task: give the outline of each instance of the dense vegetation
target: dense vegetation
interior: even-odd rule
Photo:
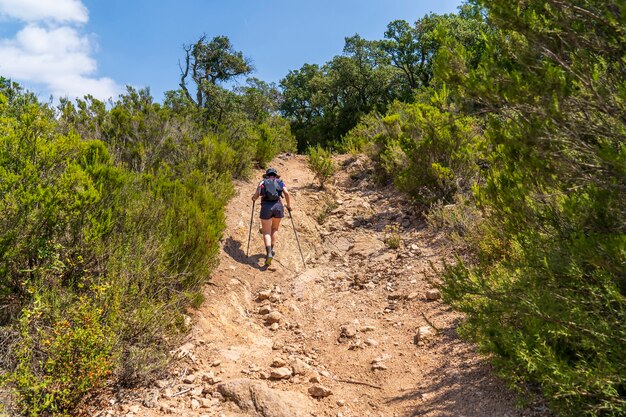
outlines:
[[[626,82],[626,9],[622,2],[597,0],[526,2],[475,0],[464,6],[458,16],[426,16],[412,26],[405,22],[391,22],[384,41],[364,41],[356,37],[347,39],[345,57],[336,58],[322,68],[305,66],[283,80],[287,103],[302,103],[299,113],[287,108],[300,144],[326,139],[324,143],[342,151],[368,151],[383,181],[391,181],[427,211],[431,223],[448,231],[465,255],[444,272],[442,288],[447,299],[468,317],[461,331],[490,353],[504,376],[521,390],[534,386],[542,390],[554,411],[562,415],[626,415]],[[371,63],[367,68],[391,95],[370,95],[358,105],[352,104],[363,90],[355,83],[366,78],[348,77],[353,84],[341,84],[337,63],[352,60],[355,70],[359,61]],[[369,60],[359,60],[349,46],[357,40],[368,47]],[[356,116],[361,120],[347,131]],[[340,116],[349,111],[352,120]]]
[[[263,166],[279,152],[296,148],[287,123],[276,114],[275,88],[253,78],[233,92],[216,84],[196,86],[204,100],[223,100],[225,107],[219,111],[192,101],[183,90],[168,92],[164,105],[153,102],[148,90],[129,89],[114,102],[105,103],[90,97],[72,102],[63,98],[56,108],[42,103],[15,84],[0,77],[0,294],[0,382],[12,390],[15,408],[25,415],[66,414],[95,389],[109,382],[128,385],[144,379],[163,366],[176,337],[185,331],[185,309],[201,301],[200,287],[215,266],[218,244],[224,225],[223,207],[232,194],[232,178],[245,176],[254,165]],[[221,43],[222,55],[239,56],[228,43]],[[203,38],[195,45],[211,44]]]

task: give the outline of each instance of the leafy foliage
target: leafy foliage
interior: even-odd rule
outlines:
[[[331,152],[318,145],[318,146],[309,148],[307,161],[309,168],[314,173],[314,177],[320,182],[320,188],[323,188],[326,182],[335,172],[335,168]]]
[[[0,78],[0,322],[0,382],[12,389],[15,404],[24,415],[67,415],[86,396],[112,378],[119,384],[134,384],[163,369],[172,343],[185,331],[183,315],[187,307],[199,299],[198,291],[216,265],[219,241],[224,227],[223,207],[232,194],[232,178],[245,177],[253,165],[264,165],[281,151],[293,151],[296,146],[286,121],[276,114],[277,89],[258,80],[250,80],[247,87],[212,96],[223,101],[200,107],[190,102],[184,91],[168,92],[164,106],[153,101],[148,89],[129,89],[114,102],[104,103],[90,96],[72,102],[62,98],[57,109],[39,103],[33,94],[22,91],[19,86]]]
[[[515,381],[534,380],[543,390],[555,410],[564,415],[626,415],[626,337],[625,222],[625,132],[624,80],[626,71],[622,57],[626,56],[622,6],[614,1],[580,1],[512,2],[476,1],[495,28],[486,39],[485,53],[476,69],[442,72],[449,82],[458,84],[456,92],[464,109],[485,113],[485,135],[493,150],[488,154],[489,176],[475,196],[487,215],[481,227],[482,239],[474,247],[478,256],[476,264],[449,266],[444,287],[447,298],[468,315],[465,332],[494,354],[504,374]],[[446,47],[463,57],[463,49],[451,42]]]

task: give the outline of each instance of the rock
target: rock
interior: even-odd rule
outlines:
[[[337,406],[342,407],[345,405],[345,400],[337,400],[336,402]]]
[[[260,301],[268,300],[271,296],[272,295],[272,291],[268,289],[269,290],[260,291],[257,295],[257,300]]]
[[[275,331],[279,329],[279,325],[278,323],[274,323],[270,325],[269,328],[271,331]]]
[[[274,341],[272,346],[272,350],[279,350],[283,349],[284,345],[282,341],[277,340],[275,341]]]
[[[212,367],[217,367],[221,365],[221,360],[214,360],[211,364]]]
[[[133,405],[129,407],[129,412],[136,414],[140,411],[140,406],[136,405]]]
[[[277,311],[273,311],[266,316],[266,322],[269,324],[278,323],[283,319],[283,315],[279,312]]]
[[[418,293],[417,292],[413,292],[411,293],[407,296],[407,300],[413,300],[417,298],[418,297]]]
[[[417,333],[414,339],[415,344],[419,343],[419,342],[427,340],[433,337],[434,333],[432,327],[428,326],[423,326],[419,328]]]
[[[196,399],[195,398],[191,400],[190,405],[190,406],[192,410],[196,410],[200,408],[201,405],[200,402]]]
[[[311,400],[301,393],[296,392],[275,390],[267,387],[265,383],[244,379],[227,382],[219,385],[218,389],[224,398],[232,401],[240,407],[248,415],[253,415],[257,414],[266,417],[302,417],[309,416],[314,408]]]
[[[212,385],[216,384],[222,381],[222,379],[214,375],[213,371],[210,371],[202,375],[202,381],[208,383]]]
[[[297,358],[292,362],[292,368],[294,375],[306,375],[306,374],[310,368],[311,367],[302,360]]]
[[[389,300],[400,300],[404,298],[405,298],[404,294],[400,293],[395,293],[393,294],[389,294],[388,297]]]
[[[270,379],[287,379],[291,377],[292,375],[292,370],[286,367],[282,367],[280,368],[276,368],[271,370],[270,373]]]
[[[157,380],[155,383],[156,387],[162,389],[167,388],[169,384],[169,382],[165,380]]]
[[[381,363],[375,363],[373,364],[372,365],[372,370],[387,370],[388,368],[385,364]]]
[[[381,241],[371,236],[367,235],[362,235],[355,238],[354,245],[350,250],[350,253],[364,258],[368,258],[373,254],[378,253],[385,248],[385,244]]]
[[[142,403],[144,407],[149,408],[156,408],[158,405],[159,391],[156,389],[154,389],[146,393]]]
[[[193,384],[195,381],[198,375],[192,374],[189,375],[185,376],[182,381],[186,384]]]
[[[379,342],[374,339],[370,338],[369,338],[364,341],[364,342],[366,345],[375,347],[379,345]]]
[[[431,301],[435,300],[438,300],[441,296],[440,291],[436,289],[431,289],[426,292],[426,299]]]
[[[287,366],[287,362],[283,359],[281,358],[277,358],[272,362],[271,367],[276,368],[280,368],[285,367]]]
[[[272,311],[270,305],[265,305],[260,307],[258,312],[262,315],[266,315],[270,313]]]
[[[319,383],[320,381],[320,376],[316,374],[309,378],[309,382],[314,383]]]
[[[380,363],[385,361],[391,358],[391,356],[387,354],[385,354],[375,358],[370,362],[373,364]]]
[[[217,405],[219,402],[219,400],[212,398],[204,398],[200,400],[201,406],[203,408],[210,408]]]
[[[308,392],[312,397],[317,398],[324,398],[329,396],[333,394],[331,390],[328,388],[322,385],[315,385],[310,387],[309,386]]]
[[[354,338],[357,334],[357,330],[355,326],[351,325],[344,325],[340,327],[340,337],[350,338]]]

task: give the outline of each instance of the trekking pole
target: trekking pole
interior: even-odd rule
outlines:
[[[251,215],[250,226],[249,231],[249,235],[247,247],[246,255],[248,258],[249,254],[249,247],[250,243],[252,226],[254,213],[255,200],[253,200],[252,210]]]
[[[297,241],[298,247],[300,252],[304,267],[306,268],[306,264],[303,256],[299,240],[292,215],[291,213],[291,209],[289,208],[288,207],[289,216],[291,220],[295,236]]]

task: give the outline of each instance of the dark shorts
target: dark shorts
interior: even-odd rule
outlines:
[[[260,218],[265,220],[273,218],[284,218],[284,208],[282,203],[279,199],[278,201],[266,201],[261,203]]]

